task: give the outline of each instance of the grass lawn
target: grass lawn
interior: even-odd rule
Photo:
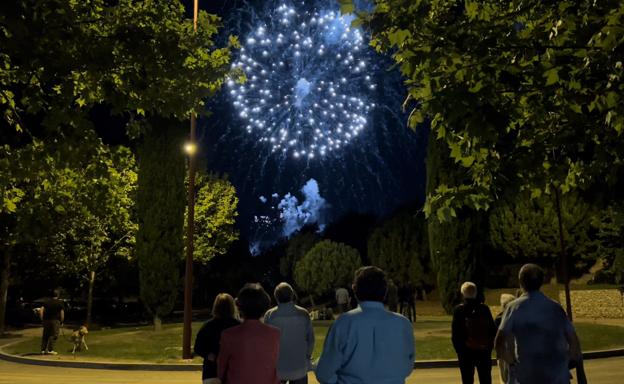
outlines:
[[[149,326],[139,327],[108,329],[90,332],[87,338],[90,351],[80,353],[80,360],[173,363],[180,362],[182,330],[181,324],[165,324],[162,332],[153,332]],[[456,358],[450,340],[450,316],[420,316],[415,324],[414,331],[416,342],[417,360]],[[618,347],[624,346],[624,327],[585,323],[577,323],[576,328],[585,351]],[[20,355],[38,353],[40,340],[36,337],[29,337],[4,349],[8,352]],[[327,321],[318,321],[314,323],[316,339],[314,354],[315,359],[319,356],[331,322]],[[65,331],[65,337],[61,336],[56,349],[63,355],[70,355],[71,345],[67,340],[70,331]],[[194,322],[192,330],[197,331],[202,324]],[[195,358],[194,362],[201,363],[201,358]]]

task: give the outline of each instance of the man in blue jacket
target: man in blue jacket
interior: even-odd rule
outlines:
[[[387,290],[387,281],[385,272],[375,266],[367,266],[356,270],[353,288],[359,303],[358,307],[340,316],[332,326],[325,340],[323,351],[316,370],[317,379],[322,384],[403,384],[413,369],[415,350],[412,325],[404,316],[385,310],[383,303]]]

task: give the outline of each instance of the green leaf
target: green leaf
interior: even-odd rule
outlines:
[[[558,82],[559,81],[559,77],[558,73],[559,69],[557,68],[552,68],[545,72],[544,71],[544,76],[546,79],[546,85],[552,85]]]

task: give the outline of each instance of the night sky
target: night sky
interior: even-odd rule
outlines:
[[[221,16],[225,25],[223,39],[228,34],[238,35],[245,49],[235,55],[234,60],[243,62],[242,55],[251,63],[248,84],[226,87],[209,106],[212,116],[199,121],[202,154],[210,171],[226,174],[235,186],[239,197],[239,226],[243,236],[253,244],[264,246],[286,233],[285,220],[289,215],[300,215],[288,225],[309,224],[315,221],[322,226],[351,213],[369,213],[379,216],[388,215],[403,205],[423,202],[425,181],[424,162],[426,135],[424,129],[415,133],[406,127],[407,116],[400,111],[405,94],[400,74],[392,68],[392,59],[377,54],[369,47],[366,32],[361,31],[364,40],[361,48],[350,45],[321,28],[319,15],[326,15],[325,23],[335,22],[339,16],[329,20],[329,12],[339,10],[333,1],[309,1],[305,3],[272,0],[251,2],[223,1],[200,1],[200,7]],[[306,200],[300,189],[313,178],[317,183],[320,196]],[[335,80],[337,97],[354,102],[342,104],[325,99]],[[241,118],[242,109],[258,106],[257,118]],[[251,89],[251,76],[258,74],[256,82],[269,96],[258,97],[258,89]],[[360,130],[353,135],[335,129],[339,123],[347,129],[360,125]],[[289,193],[298,199],[296,203],[284,204],[284,196]],[[282,33],[286,42],[280,45],[276,43],[276,33]],[[349,118],[360,118],[364,124],[349,124]],[[354,31],[340,30],[347,41]],[[306,38],[310,48],[299,47],[298,43]],[[275,10],[283,4],[289,8],[280,13]],[[302,20],[308,20],[309,27],[301,28]],[[294,18],[282,21],[281,14]],[[288,9],[294,9],[296,14],[288,16]],[[325,111],[337,114],[333,120]],[[275,132],[265,131],[273,124]],[[316,152],[310,156],[310,144]],[[337,58],[345,59],[343,67]],[[266,37],[265,46],[258,46]],[[247,44],[254,37],[255,45]],[[284,102],[291,95],[290,104]],[[236,99],[241,92],[245,97]],[[254,124],[267,124],[257,128]],[[303,83],[306,87],[295,88]]]

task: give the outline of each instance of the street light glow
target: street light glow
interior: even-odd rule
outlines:
[[[196,143],[192,142],[188,142],[184,145],[184,149],[185,153],[191,156],[195,155],[197,151],[197,147]]]

